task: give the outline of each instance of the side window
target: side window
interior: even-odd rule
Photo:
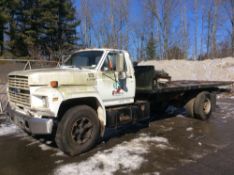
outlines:
[[[118,54],[120,53],[116,53],[112,52],[114,53],[109,53],[105,59],[105,60],[102,66],[101,70],[104,71],[116,71],[116,61],[118,57]],[[126,65],[124,60],[125,69],[126,69]]]

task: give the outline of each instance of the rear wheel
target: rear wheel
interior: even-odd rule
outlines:
[[[210,93],[208,92],[203,92],[199,93],[196,97],[194,101],[194,115],[195,117],[203,120],[207,120],[210,116],[212,112],[213,108],[212,98]]]
[[[96,113],[91,107],[84,105],[81,106],[77,106],[70,109],[66,112],[60,122],[59,122],[56,134],[55,140],[58,147],[64,152],[68,154],[73,156],[84,152],[89,150],[90,149],[94,146],[95,146],[100,136],[100,123]]]
[[[184,107],[188,116],[190,117],[194,117],[194,104],[195,98],[190,99],[187,103],[186,103]]]

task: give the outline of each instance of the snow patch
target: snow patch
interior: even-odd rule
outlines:
[[[52,141],[46,141],[47,146],[48,145],[52,144]]]
[[[190,134],[188,138],[188,139],[192,139],[194,136],[194,134]]]
[[[160,144],[168,144],[168,139],[161,137],[151,137],[145,134],[141,134],[138,138],[133,139],[129,141],[124,142],[104,151],[98,152],[91,157],[86,160],[79,163],[73,163],[61,166],[56,169],[54,173],[56,175],[91,175],[89,174],[96,175],[102,174],[105,175],[111,175],[119,171],[123,173],[128,173],[132,171],[140,168],[143,163],[147,161],[144,156],[146,154],[150,152],[150,146]]]
[[[56,163],[54,164],[60,164],[64,162],[63,160],[58,160],[54,162]]]
[[[182,159],[179,161],[183,164],[193,163],[197,161],[195,161],[190,159]]]
[[[158,172],[155,172],[151,173],[143,173],[143,175],[160,175],[160,173]]]
[[[39,147],[40,147],[42,151],[52,150],[53,149],[45,144],[40,144]]]
[[[188,127],[187,129],[186,127],[186,131],[192,131],[194,129],[192,127]]]
[[[177,114],[179,115],[176,115],[176,117],[183,118],[187,118],[183,115],[181,114]]]
[[[67,156],[61,151],[57,151],[56,153],[51,156],[65,156],[63,157]]]
[[[21,132],[20,131],[20,130],[16,125],[10,124],[0,124],[0,136],[11,135],[17,133]]]
[[[158,61],[154,60],[148,61],[143,61],[138,64],[140,65],[152,65],[158,70],[164,70],[169,73],[172,77],[172,80],[200,80],[221,81],[233,81],[234,79],[234,61],[233,57],[227,57],[229,58],[217,59],[209,59],[201,61],[178,60],[162,60]]]
[[[26,145],[27,147],[30,146],[40,143],[38,140],[36,141],[34,141]]]
[[[163,150],[173,150],[174,148],[164,144],[157,144],[156,147]]]

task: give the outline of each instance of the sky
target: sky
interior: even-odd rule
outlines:
[[[189,41],[189,48],[188,53],[189,57],[193,57],[194,55],[194,48],[195,38],[194,34],[195,30],[195,21],[194,8],[193,6],[195,1],[193,0],[185,1],[187,0],[180,0],[182,3],[186,5],[187,18],[188,22],[189,36],[190,40]],[[205,52],[206,48],[204,44],[201,47],[201,41],[203,36],[203,43],[205,39],[202,33],[202,24],[206,29],[206,24],[202,23],[202,10],[208,8],[208,7],[211,0],[198,0],[198,6],[201,6],[199,7],[197,12],[198,18],[197,24],[198,22],[197,33],[197,46],[198,52]],[[219,20],[218,24],[217,39],[218,42],[221,42],[229,37],[228,34],[228,28],[230,28],[230,24],[227,19],[227,17],[225,14],[225,8],[221,7],[218,11]],[[142,15],[142,9],[141,0],[129,0],[130,4],[129,11],[129,21],[132,21],[143,20]],[[175,26],[171,29],[176,32],[179,28],[175,25],[179,22],[180,18],[179,17],[180,12],[178,12],[176,8],[175,11],[175,15],[178,15],[178,17],[175,17],[174,25]],[[76,0],[75,5],[77,9],[77,13],[79,14],[80,2],[80,0]],[[130,39],[129,45],[129,49],[133,50],[134,48],[134,41]],[[135,55],[135,51],[131,51],[134,57]],[[207,32],[204,29],[203,33]],[[200,5],[203,4],[202,6]],[[142,26],[145,27],[147,26]]]

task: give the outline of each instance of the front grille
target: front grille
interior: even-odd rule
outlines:
[[[16,104],[17,106],[26,107],[30,107],[30,92],[28,82],[28,77],[25,76],[11,75],[8,78],[8,83],[9,97],[9,101]]]

